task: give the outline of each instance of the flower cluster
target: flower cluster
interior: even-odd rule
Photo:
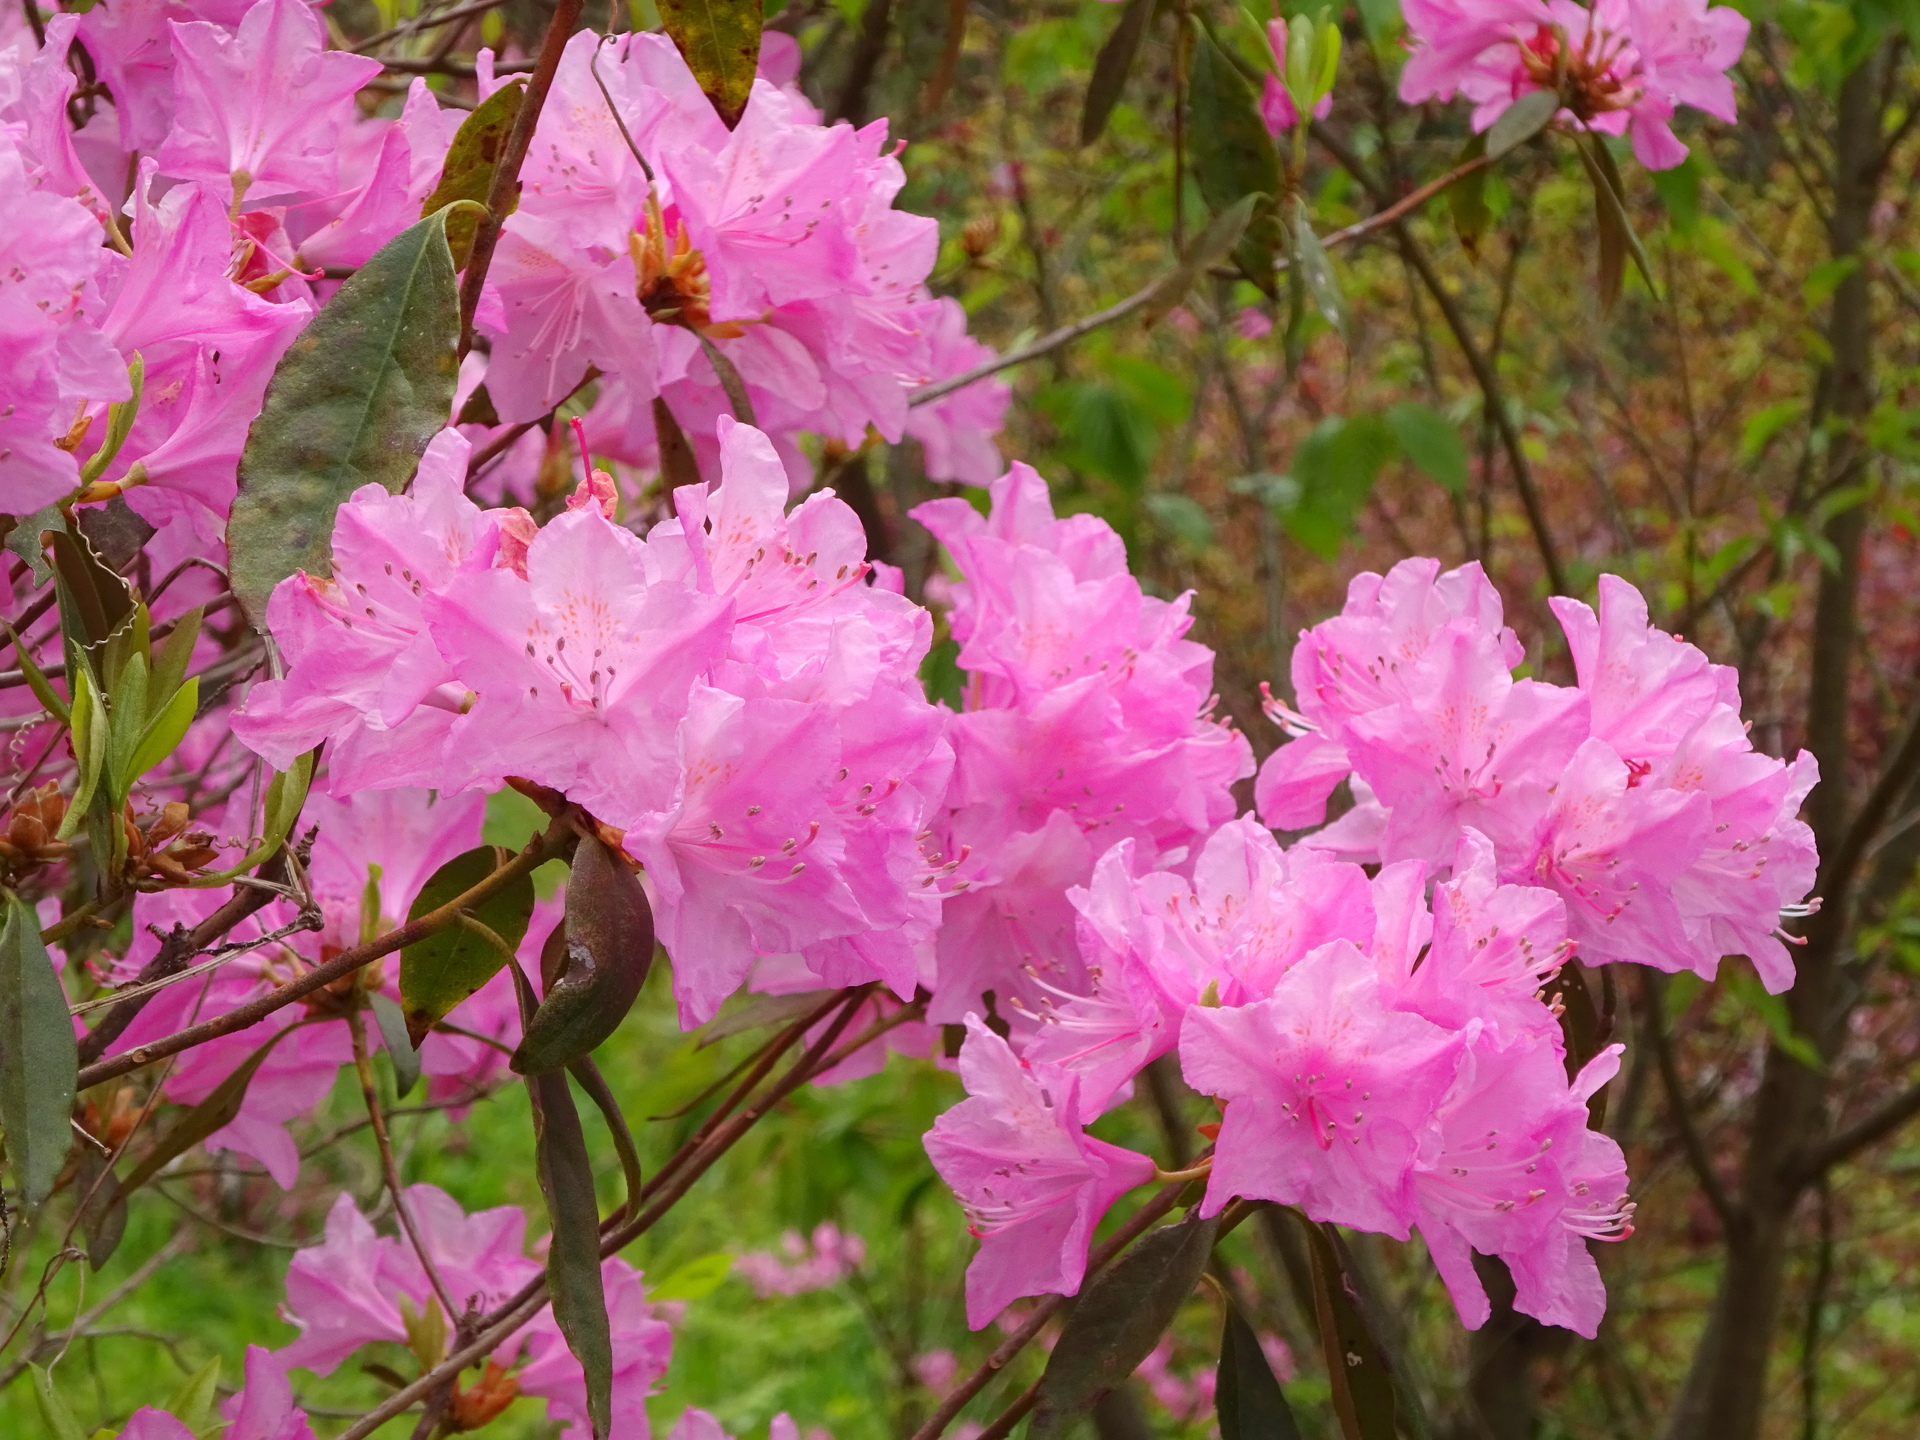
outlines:
[[[719,426],[722,484],[677,491],[678,516],[639,538],[611,518],[612,483],[597,473],[544,528],[518,509],[482,511],[461,492],[468,442],[450,430],[435,440],[407,496],[367,486],[339,511],[331,580],[294,576],[276,590],[267,616],[289,662],[288,678],[257,685],[233,723],[240,738],[279,767],[327,740],[330,785],[338,795],[394,786],[495,790],[511,775],[560,791],[619,832],[644,871],[686,1024],[708,1020],[761,956],[797,954],[829,986],[882,980],[904,998],[914,993],[922,951],[939,921],[940,892],[919,842],[952,765],[941,712],[926,701],[916,673],[931,641],[930,619],[871,570],[857,516],[827,490],[785,513],[789,477],[765,434],[722,417]]]
[[[1564,99],[1563,121],[1607,135],[1630,135],[1636,157],[1651,169],[1671,168],[1683,161],[1688,151],[1670,127],[1680,105],[1690,106],[1729,123],[1735,118],[1735,94],[1729,71],[1742,52],[1751,22],[1732,6],[1709,6],[1708,0],[1594,0],[1590,8],[1570,0],[1405,0],[1403,8],[1413,48],[1401,77],[1400,96],[1410,104],[1463,94],[1474,104],[1473,128],[1484,131],[1519,97],[1539,90],[1558,91]]]
[[[421,216],[463,117],[416,80],[395,114],[365,113],[380,60],[331,49],[320,13],[302,0],[172,0],[53,15],[42,47],[9,11],[0,29],[0,189],[15,207],[0,252],[0,462],[7,470],[6,512],[21,515],[82,492],[95,499],[124,491],[136,512],[170,533],[171,558],[219,552],[246,433],[281,355],[345,274]],[[660,35],[630,35],[607,47],[584,31],[567,53],[523,176],[524,193],[489,275],[479,318],[493,361],[474,356],[462,400],[483,382],[503,423],[541,417],[599,372],[588,428],[597,452],[638,465],[656,464],[653,400],[659,396],[710,462],[725,395],[703,347],[716,345],[743,377],[761,420],[791,462],[802,430],[858,446],[873,426],[889,440],[920,439],[933,477],[984,481],[1000,468],[992,443],[1009,393],[993,382],[909,411],[909,391],[985,358],[956,302],[932,298],[924,286],[937,252],[936,222],[891,208],[904,176],[886,145],[885,124],[825,126],[790,83],[798,65],[794,42],[769,35],[753,100],[738,130],[725,129],[672,44]],[[109,406],[137,406],[130,434],[111,450]],[[83,55],[102,83],[82,94],[70,60]],[[481,54],[482,89],[493,89],[490,54]]]
[[[1152,1161],[1085,1133],[1157,1056],[1176,1052],[1188,1083],[1223,1109],[1201,1213],[1218,1214],[1236,1197],[1299,1206],[1309,1217],[1405,1238],[1417,1227],[1470,1327],[1490,1313],[1471,1254],[1499,1256],[1514,1274],[1520,1311],[1592,1335],[1605,1303],[1587,1241],[1631,1232],[1625,1163],[1615,1143],[1589,1125],[1589,1101],[1617,1068],[1620,1045],[1570,1058],[1554,981],[1568,962],[1634,961],[1711,975],[1723,953],[1747,953],[1774,990],[1792,979],[1777,927],[1812,884],[1812,835],[1794,815],[1816,773],[1808,756],[1787,764],[1753,751],[1740,722],[1732,673],[1648,624],[1644,602],[1626,582],[1603,576],[1598,615],[1574,601],[1555,601],[1580,682],[1572,688],[1512,677],[1522,653],[1483,574],[1418,560],[1354,580],[1345,613],[1302,634],[1293,665],[1299,708],[1270,707],[1296,737],[1267,760],[1256,791],[1263,820],[1290,831],[1321,823],[1331,791],[1347,779],[1357,804],[1289,849],[1250,816],[1220,824],[1190,856],[1119,838],[1066,898],[1076,913],[1080,987],[1048,996],[1031,1027],[995,1030],[971,1014],[959,1065],[970,1097],[938,1120],[926,1144],[982,1243],[967,1277],[969,1321],[978,1328],[1019,1295],[1077,1291],[1092,1229],[1117,1196],[1156,1174]]]
[[[762,1297],[800,1294],[832,1286],[857,1270],[866,1258],[866,1246],[859,1236],[842,1232],[830,1222],[821,1222],[812,1233],[809,1246],[797,1232],[787,1232],[780,1241],[783,1258],[765,1251],[749,1252],[737,1258],[734,1267]]]

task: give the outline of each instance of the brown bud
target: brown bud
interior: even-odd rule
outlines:
[[[447,1412],[453,1431],[464,1432],[480,1429],[504,1411],[518,1395],[517,1380],[498,1363],[490,1358],[480,1380],[470,1388],[456,1390]]]

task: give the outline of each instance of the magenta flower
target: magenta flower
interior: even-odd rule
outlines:
[[[1348,940],[1318,947],[1279,979],[1270,996],[1239,1008],[1192,1007],[1187,1013],[1180,1044],[1183,1072],[1194,1089],[1227,1102],[1201,1213],[1216,1214],[1235,1196],[1299,1205],[1310,1217],[1405,1238],[1416,1214],[1412,1180],[1414,1165],[1430,1142],[1435,1107],[1453,1083],[1466,1037],[1391,1006],[1392,998],[1366,955]]]
[[[965,1276],[969,1328],[980,1329],[1017,1297],[1044,1293],[1076,1294],[1083,1276],[1089,1240],[1098,1221],[1118,1196],[1152,1178],[1154,1166],[1148,1158],[1090,1137],[1081,1128],[1078,1078],[1062,1067],[1021,1059],[975,1015],[969,1015],[959,1068],[970,1097],[941,1116],[925,1139],[927,1152],[967,1213],[970,1232],[982,1242]]]
[[[291,1388],[269,1350],[257,1345],[247,1346],[244,1389],[225,1400],[220,1409],[226,1425],[218,1432],[227,1440],[315,1440],[306,1413],[293,1405]],[[118,1433],[118,1440],[194,1440],[193,1432],[174,1416],[149,1405],[135,1412]]]

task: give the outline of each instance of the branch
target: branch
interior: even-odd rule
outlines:
[[[1858,1153],[1894,1133],[1909,1120],[1920,1114],[1920,1084],[1916,1084],[1884,1102],[1861,1119],[1816,1147],[1802,1160],[1797,1176],[1799,1183],[1811,1183],[1833,1167],[1849,1160]]]
[[[1643,999],[1648,1008],[1647,1028],[1667,1097],[1669,1112],[1679,1133],[1688,1163],[1727,1235],[1735,1235],[1745,1227],[1745,1216],[1727,1194],[1688,1107],[1663,1012],[1664,978],[1651,970],[1643,973]]]
[[[1848,826],[1831,858],[1823,865],[1817,883],[1823,907],[1842,907],[1874,840],[1902,796],[1920,775],[1920,708],[1916,710],[1896,750]]]
[[[1162,298],[1168,282],[1180,273],[1179,267],[1114,305],[1055,330],[1019,350],[994,358],[954,376],[918,388],[908,396],[909,407],[929,403],[1004,370],[1045,356],[1102,327],[1126,317]],[[1482,156],[1459,166],[1379,213],[1324,237],[1321,245],[1326,250],[1355,241],[1383,228],[1396,225],[1407,214],[1459,180],[1485,167],[1489,162]],[[1282,260],[1275,264],[1275,274],[1285,274],[1291,262]]]
[[[243,1030],[276,1011],[330,985],[335,980],[452,924],[463,910],[479,905],[512,881],[562,853],[575,836],[570,819],[562,815],[518,855],[462,895],[435,910],[367,943],[348,949],[335,958],[221,1016],[81,1069],[75,1087],[79,1091],[220,1037]]]
[[[1544,512],[1531,469],[1506,406],[1494,370],[1471,337],[1463,314],[1404,221],[1389,208],[1381,216],[1393,215],[1390,222],[1403,255],[1418,274],[1442,314],[1483,393],[1486,408],[1501,440],[1553,594],[1571,594]],[[1376,203],[1389,204],[1391,194],[1365,167],[1358,156],[1320,122],[1311,125],[1312,136],[1374,197]]]
[[[471,347],[474,318],[508,204],[517,189],[519,173],[531,143],[536,125],[566,46],[580,14],[584,0],[558,0],[524,98],[493,175],[486,203],[488,214],[477,225],[461,287],[461,335],[458,352],[463,358]]]

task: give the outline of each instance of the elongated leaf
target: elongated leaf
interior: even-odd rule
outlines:
[[[78,1064],[77,1051],[67,1002],[33,910],[9,891],[4,893],[4,926],[0,928],[0,1123],[5,1129],[8,1157],[28,1206],[37,1206],[50,1193],[64,1165],[71,1144],[71,1116]]]
[[[278,1044],[298,1027],[289,1025],[276,1033],[247,1057],[237,1069],[224,1079],[206,1098],[175,1122],[121,1183],[121,1194],[131,1194],[156,1176],[172,1160],[233,1122],[240,1110],[254,1076]]]
[[[1215,216],[1204,231],[1193,242],[1178,266],[1156,285],[1154,296],[1142,312],[1143,322],[1151,324],[1177,306],[1197,279],[1233,254],[1264,197],[1248,194]]]
[[[637,1213],[643,1181],[641,1162],[630,1128],[611,1088],[590,1058],[583,1058],[572,1063],[567,1069],[600,1111],[622,1166],[625,1199],[622,1210],[629,1217]]]
[[[756,1029],[788,1024],[820,1005],[829,992],[822,990],[752,997],[746,1004],[717,1017],[698,1032],[697,1047],[703,1049],[733,1035]]]
[[[0,617],[0,628],[4,630],[12,644],[23,675],[35,698],[42,707],[64,726],[70,722],[70,708],[53,689],[49,680],[30,652],[28,646],[4,619]]]
[[[1543,130],[1562,106],[1556,91],[1539,90],[1520,97],[1496,119],[1486,133],[1485,152],[1490,159],[1498,159]]]
[[[100,557],[86,536],[62,530],[52,534],[50,545],[62,624],[70,645],[80,646],[94,666],[96,678],[111,681],[113,677],[97,668],[101,649],[129,623],[136,604],[125,581]]]
[[[1400,402],[1388,407],[1385,416],[1407,459],[1419,470],[1451,493],[1464,494],[1469,478],[1467,452],[1455,426],[1431,407],[1418,402]]]
[[[166,1402],[164,1409],[197,1435],[216,1420],[214,1408],[222,1360],[216,1356],[187,1378]]]
[[[1155,1346],[1198,1281],[1212,1248],[1219,1221],[1190,1214],[1186,1220],[1151,1231],[1090,1282],[1076,1301],[1043,1374],[1029,1432],[1031,1440],[1061,1435],[1108,1391],[1128,1377]]]
[[[747,103],[757,68],[763,20],[762,0],[660,0],[657,6],[663,26],[728,129],[736,127]]]
[[[147,725],[139,738],[125,778],[129,783],[150,772],[170,757],[183,739],[196,713],[198,700],[198,678],[194,677],[177,689],[171,699]]]
[[[1334,330],[1345,337],[1347,324],[1347,306],[1331,260],[1312,228],[1311,213],[1304,198],[1296,195],[1294,203],[1293,259],[1316,306]]]
[[[1189,95],[1191,163],[1195,180],[1210,210],[1218,216],[1249,195],[1263,196],[1232,254],[1246,277],[1270,296],[1277,296],[1275,265],[1285,241],[1275,202],[1282,191],[1279,156],[1261,118],[1254,88],[1196,20],[1189,17],[1191,48]]]
[[[1222,1440],[1300,1440],[1300,1432],[1281,1387],[1254,1332],[1235,1305],[1229,1302],[1216,1374],[1215,1405]]]
[[[102,1268],[116,1251],[123,1237],[128,1215],[125,1199],[116,1178],[108,1169],[108,1158],[90,1147],[83,1147],[74,1191],[82,1200],[79,1216],[80,1228],[87,1241],[87,1255],[90,1267],[96,1271]]]
[[[276,369],[240,460],[239,488],[227,529],[232,589],[256,628],[264,629],[267,600],[277,583],[300,570],[318,576],[330,575],[330,538],[337,508],[357,487],[373,481],[396,494],[408,483],[429,440],[448,423],[455,386],[459,316],[453,264],[447,238],[448,213],[444,210],[419,221],[384,246],[348,280],[294,342]]]
[[[713,1252],[688,1262],[672,1272],[655,1287],[647,1291],[647,1300],[655,1303],[673,1300],[692,1301],[702,1299],[717,1290],[730,1274],[735,1256],[727,1252]]]
[[[153,656],[149,692],[148,714],[150,718],[168,703],[184,682],[187,668],[203,624],[204,606],[197,606],[179,616]]]
[[[86,1440],[85,1432],[55,1387],[49,1372],[35,1363],[28,1366],[31,1375],[35,1397],[49,1440]]]
[[[561,1068],[587,1055],[618,1028],[640,992],[654,956],[654,930],[650,906],[639,881],[627,865],[596,837],[583,835],[576,849],[566,894],[565,971],[548,988],[509,1064],[519,1074],[538,1074]]]
[[[1122,14],[1098,52],[1084,103],[1079,136],[1081,146],[1092,144],[1104,130],[1110,115],[1121,95],[1156,5],[1156,0],[1128,0]]]
[[[1491,221],[1491,213],[1486,201],[1487,167],[1482,167],[1457,180],[1448,190],[1448,201],[1457,236],[1469,254],[1474,254]],[[1485,155],[1487,138],[1483,132],[1472,137],[1459,154],[1458,161],[1462,164]]]
[[[1332,1393],[1332,1400],[1345,1440],[1395,1440],[1395,1401],[1391,1375],[1363,1316],[1345,1270],[1337,1237],[1329,1227],[1305,1221],[1310,1243],[1316,1316]]]
[[[610,1427],[612,1355],[599,1248],[599,1217],[592,1171],[581,1125],[563,1070],[529,1077],[536,1132],[537,1179],[549,1212],[553,1236],[548,1255],[548,1281],[555,1318],[570,1349],[585,1373],[589,1414],[595,1440],[606,1440]]]
[[[1589,134],[1578,149],[1595,192],[1595,212],[1599,243],[1598,287],[1604,314],[1610,314],[1621,292],[1626,258],[1630,256],[1652,294],[1659,295],[1649,262],[1626,209],[1624,183],[1609,150],[1600,136]]]
[[[497,165],[525,97],[525,81],[514,80],[503,85],[467,115],[453,138],[437,184],[421,206],[423,219],[459,200],[487,204]],[[464,207],[446,218],[446,235],[455,270],[465,268],[479,220],[478,213]],[[498,218],[502,221],[516,209],[520,190],[517,180]]]
[[[396,1097],[404,1097],[414,1089],[421,1077],[421,1063],[401,1008],[387,996],[374,992],[367,997],[393,1069]]]
[[[450,926],[402,949],[400,984],[406,1031],[416,1049],[433,1024],[489,981],[506,962],[507,957],[483,936],[459,926]],[[503,852],[484,844],[455,857],[437,869],[412,903],[408,919],[414,921],[443,906],[486,879],[506,858]],[[509,946],[516,948],[525,935],[536,897],[531,877],[523,875],[471,910],[473,916]]]

